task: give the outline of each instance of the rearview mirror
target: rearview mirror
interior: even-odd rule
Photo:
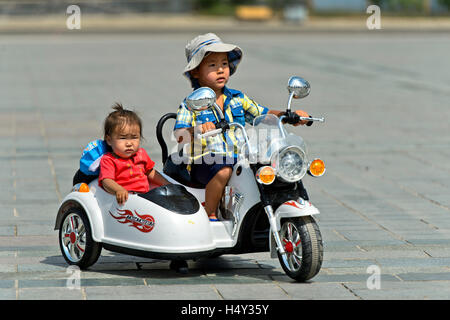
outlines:
[[[288,84],[287,88],[291,96],[292,95],[294,99],[303,98],[309,95],[310,91],[310,84],[304,79],[299,77],[293,76],[288,80]]]
[[[187,96],[186,101],[187,108],[191,111],[198,111],[203,110],[210,107],[213,107],[216,101],[216,96],[215,92],[211,89],[207,87],[202,87],[192,92],[192,93]]]

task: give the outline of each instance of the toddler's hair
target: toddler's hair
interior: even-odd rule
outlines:
[[[116,129],[124,127],[126,125],[138,125],[139,127],[141,140],[143,138],[142,133],[142,122],[136,112],[129,110],[124,109],[121,103],[115,103],[112,107],[115,111],[111,112],[106,118],[104,122],[104,138],[106,141],[106,136],[111,136]]]

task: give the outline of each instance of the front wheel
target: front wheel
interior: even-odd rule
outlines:
[[[303,282],[312,278],[318,273],[321,267],[323,258],[323,247],[321,235],[318,226],[315,221],[310,215],[304,217],[290,218],[282,221],[280,233],[280,238],[286,254],[282,255],[278,252],[278,258],[283,269],[288,276],[297,281]]]

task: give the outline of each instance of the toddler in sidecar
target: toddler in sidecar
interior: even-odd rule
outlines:
[[[124,109],[121,104],[116,103],[113,107],[114,111],[109,114],[105,120],[104,125],[104,140],[111,151],[106,153],[101,157],[100,164],[99,185],[103,187],[106,191],[116,196],[117,202],[121,205],[127,201],[129,192],[145,193],[150,190],[150,182],[162,186],[170,183],[153,168],[155,164],[150,158],[145,150],[140,145],[142,134],[142,123],[140,118],[135,112]]]
[[[227,88],[226,85],[230,76],[234,74],[242,57],[242,49],[235,45],[223,43],[219,37],[212,33],[199,35],[188,43],[185,48],[185,52],[188,63],[183,74],[189,79],[194,90],[203,87],[210,87],[216,94],[216,103],[222,110],[227,122],[238,122],[244,126],[246,122],[252,124],[253,118],[267,113],[279,116],[284,115],[283,111],[272,110],[260,105],[240,91]],[[199,112],[190,112],[183,101],[178,109],[174,130],[179,144],[191,144],[191,152],[190,157],[194,162],[187,166],[193,181],[206,185],[205,192],[205,208],[211,221],[217,221],[216,211],[224,189],[232,173],[232,169],[237,157],[238,141],[234,127],[221,134],[205,139],[201,139],[200,148],[194,148],[193,138],[194,134],[194,128],[199,128],[201,133],[216,129],[215,124],[220,120],[214,110],[207,109]],[[297,109],[296,114],[302,117],[310,116],[304,111]],[[306,120],[299,123],[305,124]],[[211,159],[215,160],[211,165]]]

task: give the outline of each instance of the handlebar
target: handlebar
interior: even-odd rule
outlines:
[[[208,131],[202,134],[197,134],[196,137],[198,139],[206,138],[214,135],[222,133],[223,128],[218,128],[220,129],[216,129],[214,130]]]
[[[299,121],[303,121],[306,120],[308,121],[306,125],[309,126],[311,126],[312,125],[314,121],[323,122],[325,121],[323,117],[321,118],[310,117],[312,116],[308,117],[299,117]]]
[[[229,123],[222,117],[220,121],[219,122],[215,124],[216,129],[206,132],[205,133],[196,135],[196,138],[200,139],[202,138],[206,138],[226,131],[232,123]]]
[[[316,118],[311,116],[307,117],[302,117],[295,113],[288,110],[285,114],[280,117],[280,121],[284,123],[295,124],[299,123],[301,121],[307,121],[306,125],[310,126],[312,125],[314,121],[324,122],[324,118]]]
[[[251,145],[249,141],[249,137],[248,136],[245,128],[242,124],[235,122],[228,123],[224,122],[219,123],[215,126],[220,128],[213,130],[212,130],[205,133],[194,136],[198,139],[204,138],[218,134],[223,132],[230,128],[231,126],[235,126],[239,128],[242,131],[245,142],[249,147],[250,150],[251,146]]]

